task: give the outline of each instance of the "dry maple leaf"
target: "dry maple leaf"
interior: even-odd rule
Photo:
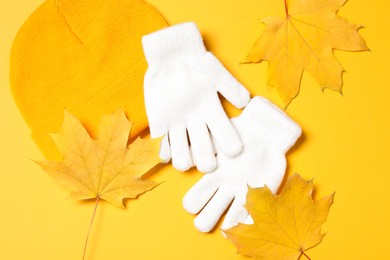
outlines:
[[[337,15],[337,11],[345,4],[347,0],[284,0],[285,8],[285,17],[266,18],[262,20],[266,27],[263,33],[251,49],[244,63],[258,63],[264,61],[269,61],[268,74],[268,85],[276,88],[278,93],[287,108],[291,100],[298,95],[303,70],[308,71],[320,85],[322,90],[328,88],[341,93],[343,69],[333,54],[334,49],[349,51],[364,51],[368,49],[363,39],[358,33],[360,26],[350,23],[345,19]]]
[[[102,117],[99,128],[97,140],[92,139],[79,120],[66,111],[63,125],[60,133],[53,135],[55,142],[63,156],[63,161],[43,161],[38,163],[43,169],[63,186],[71,192],[71,199],[89,199],[94,198],[103,199],[119,207],[123,207],[123,199],[128,198],[135,198],[139,195],[155,187],[157,183],[141,178],[143,174],[147,172],[161,161],[158,155],[159,145],[159,140],[153,139],[137,139],[131,144],[127,146],[131,125],[121,109],[111,115]]]
[[[266,187],[254,189],[250,188],[247,195],[246,207],[250,215],[253,219],[254,223],[250,225],[244,224],[240,224],[225,231],[228,238],[238,247],[239,253],[258,259],[285,259],[283,260],[297,259],[302,255],[306,256],[305,251],[319,244],[324,236],[320,231],[322,224],[326,221],[330,207],[333,202],[334,193],[315,202],[313,201],[312,196],[313,186],[312,181],[305,181],[299,175],[295,174],[289,178],[289,179],[280,195],[273,195],[271,191]]]

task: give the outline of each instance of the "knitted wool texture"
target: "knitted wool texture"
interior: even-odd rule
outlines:
[[[194,221],[195,226],[202,232],[209,232],[216,224],[225,210],[229,208],[222,224],[221,229],[227,229],[247,219],[248,213],[244,207],[248,186],[255,187],[261,187],[265,185],[274,193],[276,193],[284,177],[286,166],[285,154],[296,141],[301,133],[301,128],[282,111],[263,97],[254,97],[239,116],[231,120],[243,143],[243,151],[237,156],[232,159],[219,152],[217,156],[217,169],[207,174],[187,192],[183,200],[184,209],[193,214],[200,212]]]
[[[210,132],[220,148],[221,152],[231,157],[236,155],[241,151],[242,145],[238,135],[224,111],[219,99],[218,92],[238,108],[242,108],[250,101],[249,92],[230,74],[213,54],[205,49],[200,32],[195,24],[191,22],[187,22],[157,31],[143,37],[143,46],[146,58],[149,66],[145,76],[144,86],[146,111],[148,116],[151,136],[156,137],[164,136],[160,155],[162,159],[167,160],[171,157],[173,166],[179,170],[184,171],[195,165],[190,151],[187,133],[191,144],[192,151],[197,158],[196,167],[203,172],[208,172],[217,167],[213,147],[210,136]],[[166,145],[169,138],[169,147]]]
[[[167,26],[166,22],[155,8],[141,0],[48,0],[41,5],[28,19],[17,34],[11,51],[10,70],[10,82],[15,101],[32,132],[32,137],[47,159],[59,159],[60,154],[48,134],[59,130],[64,116],[64,107],[83,122],[92,136],[95,135],[100,117],[121,107],[134,124],[132,130],[133,137],[147,127],[147,121],[143,98],[143,79],[147,66],[143,53],[141,43],[142,36]]]

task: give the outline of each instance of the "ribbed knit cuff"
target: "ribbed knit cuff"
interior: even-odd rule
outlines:
[[[301,130],[300,126],[287,116],[283,111],[266,99],[256,95],[249,103],[239,117],[243,122],[246,127],[250,127],[252,131],[256,131],[255,135],[258,136],[260,135],[263,140],[273,146],[278,146],[285,154],[294,144],[301,134]]]
[[[142,38],[142,43],[146,59],[149,65],[164,65],[179,56],[203,53],[206,51],[203,42],[201,35],[195,23],[191,22],[189,22],[169,27],[147,35]]]

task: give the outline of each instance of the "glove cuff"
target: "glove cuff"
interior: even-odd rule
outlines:
[[[206,52],[201,35],[195,23],[191,22],[188,22],[169,27],[147,35],[143,36],[142,43],[146,59],[149,65],[165,64],[182,55],[192,55]]]
[[[266,99],[256,95],[249,103],[244,110],[239,118],[245,121],[246,125],[251,128],[251,131],[258,132],[254,135],[257,136],[261,135],[262,139],[274,146],[279,147],[285,154],[294,144],[301,134],[302,131],[299,125],[287,116],[283,111]]]

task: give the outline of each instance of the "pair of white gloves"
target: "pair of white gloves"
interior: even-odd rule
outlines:
[[[248,186],[259,187],[266,185],[275,193],[283,179],[286,166],[285,154],[301,134],[301,128],[283,112],[274,105],[262,97],[255,97],[250,100],[250,94],[223,66],[212,53],[206,51],[199,31],[194,23],[185,23],[161,30],[145,36],[142,41],[145,55],[149,66],[145,75],[144,90],[146,109],[152,138],[163,136],[159,155],[166,163],[171,159],[174,167],[183,172],[196,165],[199,171],[206,173],[203,178],[188,191],[183,200],[184,209],[193,214],[199,213],[194,222],[196,227],[203,232],[211,231],[227,208],[229,208],[221,228],[226,229],[243,222],[247,221],[248,213],[244,207]],[[230,119],[226,116],[218,96],[218,92],[239,109],[245,107],[240,116]]]

